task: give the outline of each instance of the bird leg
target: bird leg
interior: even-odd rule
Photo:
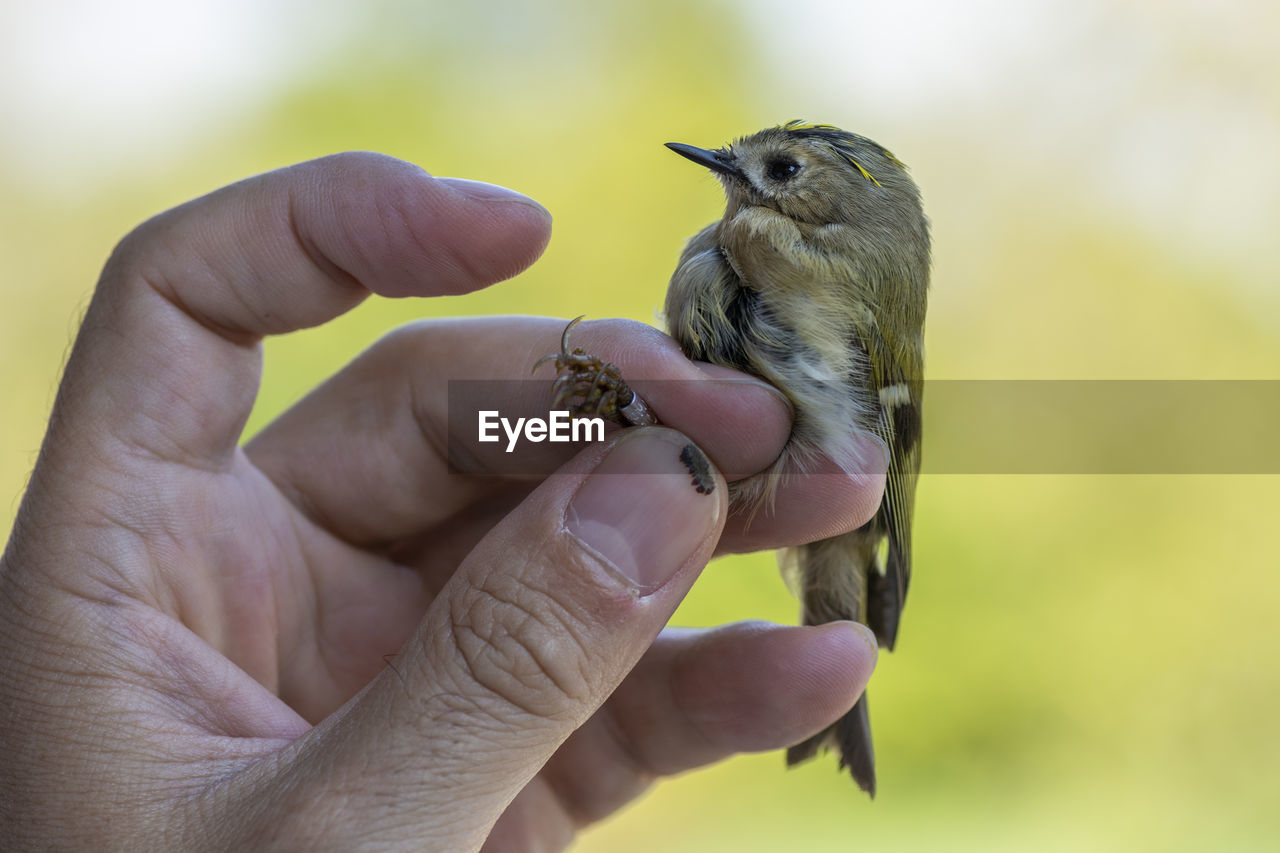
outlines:
[[[595,356],[589,355],[580,347],[569,348],[570,331],[584,318],[580,316],[569,323],[562,334],[560,351],[542,357],[532,366],[535,372],[543,363],[552,362],[556,366],[557,376],[553,384],[553,410],[567,409],[574,418],[600,417],[625,426],[644,426],[658,424],[657,419],[641,397],[626,383],[617,367]]]

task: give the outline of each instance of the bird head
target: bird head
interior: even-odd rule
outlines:
[[[666,147],[714,172],[723,184],[731,213],[743,206],[766,206],[794,220],[815,225],[858,222],[870,215],[879,219],[886,207],[900,207],[920,213],[919,192],[903,165],[888,150],[869,139],[828,125],[811,125],[793,121],[739,139],[720,149],[704,149],[680,143],[668,143]]]

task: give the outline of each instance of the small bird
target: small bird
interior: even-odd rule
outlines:
[[[670,142],[666,147],[715,173],[728,201],[723,217],[697,233],[685,247],[669,285],[664,311],[669,331],[689,358],[727,366],[765,379],[785,394],[795,410],[790,442],[771,470],[730,485],[731,506],[751,513],[768,506],[783,474],[811,470],[822,456],[852,474],[880,470],[885,461],[861,458],[855,430],[879,436],[888,450],[887,488],[874,518],[852,532],[791,549],[783,560],[793,566],[805,625],[856,619],[872,628],[881,646],[893,650],[910,577],[912,512],[920,463],[923,336],[930,268],[930,236],[917,187],[898,158],[870,139],[829,126],[791,122],[741,138],[717,150]],[[613,367],[568,346],[569,326],[554,361],[560,373],[556,402],[590,399],[597,411],[624,423],[653,423],[654,418]],[[811,758],[821,748],[833,746],[859,786],[874,798],[876,781],[866,696],[830,728],[787,750],[789,766]]]

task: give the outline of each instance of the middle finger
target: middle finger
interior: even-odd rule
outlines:
[[[457,404],[457,389],[501,395],[491,406],[502,414],[548,414],[552,370],[530,380],[529,371],[536,358],[557,348],[565,322],[554,318],[498,317],[429,321],[402,328],[385,337],[267,427],[246,448],[249,457],[303,513],[329,532],[354,545],[381,546],[423,533],[512,492],[517,493],[569,460],[581,445],[541,443],[510,457],[496,444],[491,452],[464,455],[471,468],[465,474],[450,466],[450,446],[473,442],[474,421],[463,422]],[[790,415],[783,396],[757,380],[727,381],[718,369],[714,377],[683,356],[675,342],[648,325],[613,320],[583,323],[575,329],[573,343],[617,365],[667,424],[690,435],[723,471],[747,475],[766,468],[782,450],[790,430]]]

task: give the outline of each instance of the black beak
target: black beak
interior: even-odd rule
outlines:
[[[732,156],[724,151],[704,149],[681,143],[666,143],[666,147],[686,158],[715,172],[739,178],[743,176]]]

